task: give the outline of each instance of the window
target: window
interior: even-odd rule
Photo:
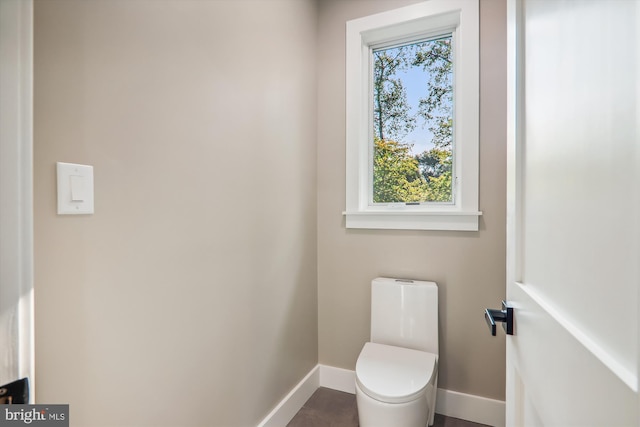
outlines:
[[[454,151],[453,142],[453,69],[452,34],[448,33],[434,38],[402,45],[372,49],[373,74],[372,79],[372,133],[373,155],[370,204],[402,203],[413,205],[435,202],[453,203],[452,171]]]
[[[347,208],[345,212],[347,228],[374,228],[440,230],[478,230],[478,114],[479,104],[478,0],[432,0],[423,3],[351,21],[347,25]]]

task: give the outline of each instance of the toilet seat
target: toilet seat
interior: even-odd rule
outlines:
[[[436,368],[437,358],[435,354],[416,350],[369,342],[364,346],[357,360],[356,367],[356,381],[358,386],[368,395],[374,399],[388,403],[402,403],[411,401],[419,397],[431,381]]]

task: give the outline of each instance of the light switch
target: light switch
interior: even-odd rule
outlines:
[[[57,165],[57,190],[58,202],[57,211],[59,215],[70,214],[94,214],[93,175],[93,166],[58,162]]]
[[[85,194],[85,180],[83,176],[71,175],[70,179],[71,201],[76,202],[80,202],[84,201],[86,197]]]

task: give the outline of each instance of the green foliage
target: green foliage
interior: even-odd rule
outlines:
[[[434,201],[451,201],[451,157],[443,150],[434,149],[423,154],[433,161],[435,158],[435,165],[444,164],[443,169],[438,174],[426,175],[421,169],[420,156],[413,156],[410,151],[410,146],[390,140],[382,140],[376,137],[374,140],[373,203],[392,203]]]
[[[447,202],[452,200],[452,175],[450,170],[437,177],[434,177],[429,180],[427,185],[426,200],[437,202]]]
[[[428,180],[438,177],[447,172],[451,172],[452,162],[452,156],[451,151],[437,148],[432,149],[417,155],[416,158],[418,162],[421,174]]]
[[[374,141],[374,168],[373,185],[374,191],[373,200],[376,203],[412,202],[421,200],[425,180],[420,173],[417,160],[411,155],[409,146],[390,140],[383,140],[376,137]]]

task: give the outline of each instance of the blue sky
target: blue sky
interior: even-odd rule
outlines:
[[[418,112],[419,99],[425,97],[426,93],[426,86],[429,76],[421,67],[410,67],[405,71],[395,73],[402,81],[406,89],[408,103],[411,107],[413,113]],[[433,134],[428,130],[424,120],[418,117],[416,128],[404,138],[404,142],[413,144],[413,154],[418,154],[434,147],[430,142]]]

